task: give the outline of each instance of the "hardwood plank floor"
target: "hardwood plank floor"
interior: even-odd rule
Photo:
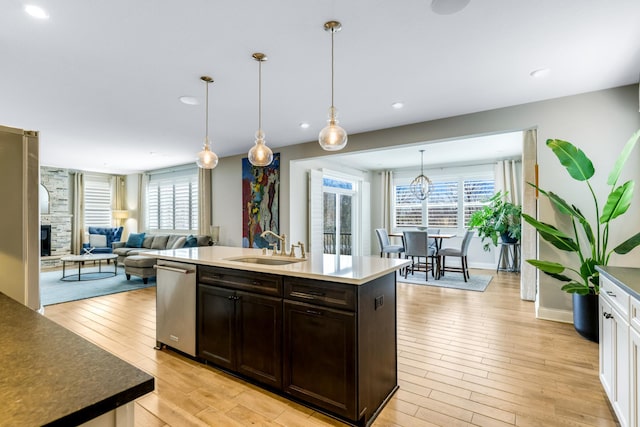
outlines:
[[[496,273],[486,292],[474,292],[398,283],[398,372],[400,388],[375,421],[373,426],[617,426],[598,378],[598,346],[580,337],[571,325],[534,319],[534,303],[519,300],[519,276],[511,273]],[[137,426],[341,426],[340,422],[247,383],[215,369],[198,363],[170,351],[155,351],[155,287],[45,307],[45,316],[156,377],[156,390],[136,401],[135,420]],[[478,270],[471,273],[489,274]]]

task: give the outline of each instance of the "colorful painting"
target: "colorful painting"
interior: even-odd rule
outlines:
[[[269,242],[273,242],[273,237],[268,241],[260,236],[263,231],[270,230],[279,235],[279,195],[280,173],[280,154],[275,152],[272,163],[264,168],[251,165],[246,157],[242,159],[242,182],[243,224],[243,247],[260,248],[269,248]]]

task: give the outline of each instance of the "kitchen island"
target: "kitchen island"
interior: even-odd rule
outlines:
[[[148,254],[162,260],[197,265],[196,319],[196,357],[266,388],[353,425],[369,425],[397,388],[396,305],[396,270],[408,265],[409,261],[374,257],[340,256],[319,254],[305,259],[265,255],[260,250],[215,246],[159,251]],[[159,269],[158,292],[163,285],[163,277]],[[180,311],[185,306],[181,302],[175,309]]]
[[[104,426],[133,426],[133,400],[154,390],[154,378],[5,295],[0,293],[0,372],[0,425],[14,426],[77,425],[93,420]]]

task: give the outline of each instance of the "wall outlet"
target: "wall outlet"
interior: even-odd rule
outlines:
[[[384,299],[383,295],[376,297],[374,301],[374,309],[376,310],[380,307],[382,307],[384,303]]]

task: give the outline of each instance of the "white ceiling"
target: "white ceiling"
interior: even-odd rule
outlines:
[[[206,73],[216,80],[210,88],[210,135],[219,157],[244,153],[252,146],[257,125],[258,66],[251,56],[252,52],[265,52],[270,60],[263,65],[263,125],[269,145],[274,148],[314,140],[325,122],[330,100],[330,34],[322,30],[325,20],[341,20],[344,29],[335,35],[335,104],[340,112],[341,124],[350,134],[624,85],[638,82],[640,67],[640,0],[472,0],[464,10],[454,15],[437,15],[430,9],[430,0],[272,0],[215,1],[211,0],[95,0],[4,0],[0,18],[0,124],[41,131],[41,164],[121,174],[193,162],[205,135],[204,83],[198,78]],[[35,20],[22,11],[27,1],[47,8],[49,20]],[[202,103],[192,107],[178,102],[179,96],[196,96]],[[551,71],[545,79],[533,79],[528,73],[547,66]],[[401,111],[390,108],[398,100],[406,105]],[[310,122],[309,130],[300,129],[300,122]]]

